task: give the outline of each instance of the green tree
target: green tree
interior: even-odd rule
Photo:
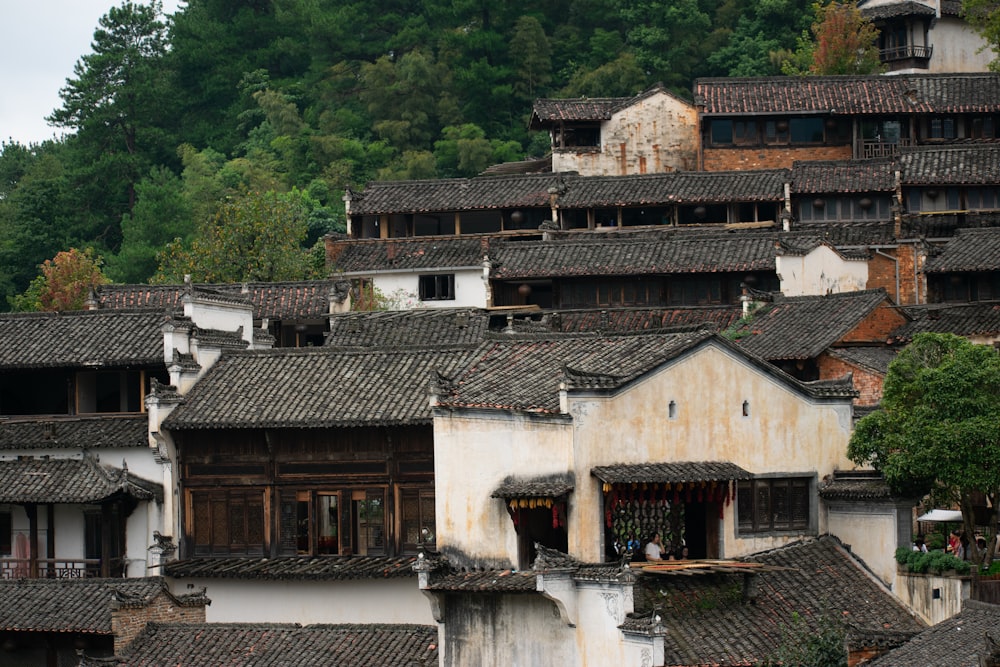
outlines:
[[[966,19],[988,44],[994,55],[994,59],[990,63],[990,69],[994,71],[1000,71],[1000,60],[996,56],[1000,51],[1000,5],[994,0],[962,0],[962,14]]]
[[[78,160],[78,177],[92,188],[97,188],[112,205],[104,210],[116,223],[135,203],[134,186],[154,163],[163,159],[164,129],[168,122],[165,112],[171,98],[165,86],[167,78],[163,65],[167,50],[166,27],[161,20],[161,2],[154,0],[147,6],[126,1],[119,7],[113,7],[101,18],[92,43],[93,53],[81,57],[74,67],[74,75],[59,92],[63,104],[47,118],[54,125],[75,130],[77,135],[73,144],[90,158]]]
[[[800,39],[797,50],[782,65],[783,72],[790,75],[802,74],[823,75],[865,75],[878,73],[882,69],[877,45],[879,32],[872,22],[863,16],[857,6],[857,0],[850,0],[842,3],[835,1],[825,5],[818,3],[814,5],[815,21],[811,27],[812,39],[805,35]],[[808,68],[803,70],[804,63],[808,63]]]
[[[701,48],[711,27],[711,16],[701,8],[696,0],[673,0],[667,3],[656,0],[616,0],[622,23],[628,26],[627,41],[634,53],[639,64],[656,79],[672,87],[688,87],[705,55]]]
[[[782,640],[771,656],[762,663],[762,667],[848,667],[848,656],[845,646],[845,629],[826,613],[813,621],[812,628],[799,613],[793,613],[790,623],[782,625]]]
[[[1000,356],[992,347],[974,344],[956,334],[917,334],[890,365],[885,379],[880,409],[860,420],[849,443],[848,456],[857,464],[870,464],[883,473],[889,485],[899,493],[923,495],[938,485],[954,491],[959,500],[967,534],[974,535],[973,494],[984,493],[994,509],[1000,506]]]
[[[160,266],[153,281],[162,283],[179,282],[188,274],[196,281],[210,282],[277,281],[304,280],[315,276],[315,268],[310,261],[309,249],[302,247],[308,232],[308,207],[303,194],[297,191],[281,194],[272,191],[260,193],[254,192],[227,200],[213,218],[199,226],[198,232],[188,245],[180,239],[168,245],[160,257]]]
[[[109,283],[108,279],[101,270],[102,260],[89,248],[83,251],[73,248],[67,251],[57,253],[53,259],[47,260],[40,266],[40,273],[31,283],[28,289],[23,294],[13,298],[10,302],[16,311],[61,311],[82,309],[91,289],[97,285]]]
[[[517,77],[514,87],[516,93],[529,103],[534,99],[538,90],[548,84],[551,79],[551,50],[548,39],[540,21],[533,16],[522,16],[517,22],[510,43],[510,49]]]

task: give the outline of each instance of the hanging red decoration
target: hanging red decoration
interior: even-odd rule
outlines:
[[[558,505],[554,503],[552,506],[552,525],[553,529],[559,528],[559,518]],[[610,527],[610,520],[609,525]],[[610,513],[609,516],[610,519]]]

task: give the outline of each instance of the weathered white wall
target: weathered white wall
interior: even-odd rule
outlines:
[[[487,307],[487,286],[481,268],[448,271],[431,271],[380,273],[373,277],[374,286],[384,295],[394,300],[394,308],[402,309],[419,308],[443,308],[466,307],[483,308]],[[419,296],[419,275],[428,275],[435,273],[453,273],[455,277],[455,300],[436,300],[420,301]]]
[[[258,623],[342,624],[349,623],[365,624],[378,623],[435,625],[427,599],[418,588],[416,578],[405,577],[396,579],[332,581],[282,581],[215,579],[167,579],[173,594],[184,594],[204,588],[212,603],[206,609],[206,621],[212,623],[235,622]]]
[[[851,260],[843,258],[828,246],[820,245],[805,255],[776,255],[775,261],[781,292],[787,296],[822,295],[864,290],[867,286],[868,276],[868,265],[866,260]]]
[[[502,501],[490,495],[508,475],[531,476],[565,473],[572,469],[572,434],[568,419],[533,419],[518,415],[484,414],[471,417],[447,417],[434,419],[435,463],[435,512],[438,550],[457,550],[482,560],[513,564],[518,562],[517,537]],[[567,527],[572,534],[577,523],[574,494],[570,494]]]
[[[569,554],[592,563],[604,559],[601,484],[589,473],[595,466],[671,461],[729,461],[755,474],[778,473],[821,478],[836,469],[850,468],[845,452],[851,429],[851,406],[848,398],[824,403],[808,398],[718,343],[709,343],[663,367],[614,397],[570,396],[571,425],[559,420],[531,419],[500,414],[438,414],[435,419],[438,548],[451,549],[486,560],[494,559],[517,563],[516,535],[501,501],[489,496],[506,475],[532,477],[574,470],[577,485],[569,497],[567,524]],[[778,546],[802,537],[802,533],[791,532],[737,537],[734,524],[734,503],[727,505],[721,532],[724,557],[735,557]],[[825,517],[814,508],[814,529],[826,532]],[[677,419],[667,419],[667,405],[672,399],[677,405]],[[749,401],[750,417],[741,416],[743,401]]]
[[[692,170],[696,169],[698,124],[696,107],[663,91],[658,91],[619,111],[601,125],[601,149],[557,149],[553,154],[553,172],[576,171],[585,176],[624,175],[658,173],[680,170]]]
[[[964,21],[956,17],[944,16],[936,20],[928,34],[928,40],[933,49],[928,69],[922,72],[940,73],[986,72],[990,61],[997,55],[988,47],[980,51],[986,44],[985,40]]]
[[[894,554],[897,547],[906,546],[910,540],[900,544],[898,515],[894,508],[889,506],[857,505],[853,506],[837,503],[827,508],[827,526],[829,533],[837,537],[852,550],[886,586],[892,586],[896,573],[896,565]]]
[[[896,575],[893,591],[905,605],[929,624],[933,625],[947,619],[961,611],[963,600],[968,599],[970,594],[970,577],[948,576],[929,574],[916,574],[900,571]],[[939,596],[935,598],[935,590]]]

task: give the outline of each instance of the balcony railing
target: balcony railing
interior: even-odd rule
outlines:
[[[0,579],[7,580],[14,579],[29,578],[68,579],[92,578],[101,576],[101,561],[97,559],[38,559],[34,562],[29,559],[3,558],[0,562]],[[116,575],[121,568],[112,568],[112,576]]]
[[[891,62],[912,59],[920,59],[927,60],[931,59],[933,47],[929,46],[903,45],[885,49],[881,49],[879,53],[881,62]]]
[[[883,157],[893,157],[898,153],[900,148],[911,146],[916,144],[910,138],[901,138],[895,142],[890,142],[875,140],[865,140],[861,141],[856,157],[860,158],[869,159]]]

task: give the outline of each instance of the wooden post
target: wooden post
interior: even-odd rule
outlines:
[[[38,536],[37,513],[37,505],[33,503],[25,505],[25,510],[29,520],[29,578],[38,578],[38,559],[37,546]]]

